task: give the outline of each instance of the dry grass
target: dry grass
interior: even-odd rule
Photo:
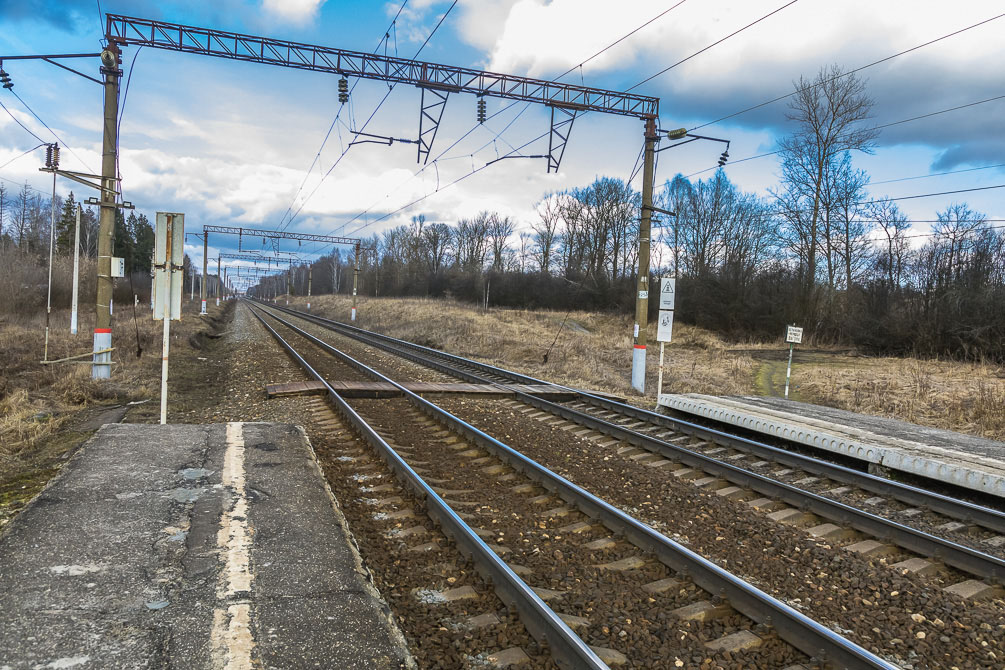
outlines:
[[[632,392],[630,384],[633,321],[630,316],[587,312],[571,312],[563,328],[564,312],[493,309],[486,312],[460,302],[426,299],[368,299],[360,302],[359,325],[393,336],[567,384],[619,394],[652,405]],[[750,393],[756,362],[746,354],[730,352],[724,342],[708,332],[688,326],[677,325],[674,343],[666,348],[665,392]],[[312,302],[314,312],[348,321],[350,299],[343,296],[314,296]],[[651,345],[647,362],[650,384],[656,384],[660,348]],[[303,310],[305,299],[293,298],[293,305]],[[558,338],[545,363],[543,358],[557,334]],[[650,342],[656,338],[654,323],[650,329]]]
[[[359,326],[537,376],[573,385],[620,394],[639,405],[652,407],[652,400],[636,395],[630,386],[632,320],[631,316],[572,311],[546,363],[542,359],[566,315],[562,312],[492,309],[486,312],[470,305],[446,300],[386,298],[367,298],[360,301]],[[808,343],[800,349],[793,372],[794,398],[802,401],[904,420],[996,439],[1005,439],[1005,371],[1000,367],[914,359],[870,358],[848,354],[846,350],[813,348]],[[781,395],[778,373],[784,385],[786,345],[780,340],[775,343],[728,343],[708,331],[679,324],[674,329],[674,342],[667,346],[664,392],[724,395]],[[343,296],[316,296],[311,299],[315,312],[347,322],[351,300]],[[650,347],[647,361],[650,399],[656,382],[659,345]],[[305,299],[293,298],[293,305],[303,310]],[[655,325],[650,328],[650,342],[655,339]]]
[[[809,364],[800,369],[801,384],[800,397],[808,401],[858,412],[896,418],[918,424],[949,429],[998,440],[1005,440],[1005,370],[999,366],[931,360],[885,358],[864,358],[835,363]]]
[[[116,332],[113,379],[108,382],[97,382],[91,379],[89,360],[43,366],[45,313],[37,313],[29,317],[0,317],[0,363],[4,372],[0,378],[0,484],[18,470],[30,466],[36,455],[36,446],[65,427],[75,413],[92,405],[114,401],[123,402],[151,396],[155,392],[160,359],[160,322],[154,322],[142,304],[138,309],[134,328],[131,307],[116,315]],[[77,335],[69,335],[69,312],[53,310],[50,322],[49,360],[58,359],[89,351],[92,345],[93,313],[81,314]],[[183,343],[198,320],[188,319],[185,327],[172,328],[177,340]],[[137,328],[143,356],[137,357]]]

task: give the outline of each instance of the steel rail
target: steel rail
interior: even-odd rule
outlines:
[[[327,382],[255,309],[251,311],[280,344],[309,375],[324,385],[328,393],[328,398],[339,412],[385,460],[398,477],[418,496],[424,499],[429,514],[454,540],[460,549],[474,561],[481,575],[489,581],[502,601],[516,610],[529,632],[537,638],[546,640],[557,664],[570,670],[586,669],[609,670],[608,666],[568,626],[449,506],[401,457]],[[359,363],[332,348],[328,350],[352,365]],[[380,375],[362,365],[361,370]]]
[[[528,394],[517,392],[516,396],[527,403],[549,412],[642,448],[652,451],[723,478],[736,485],[748,488],[839,524],[845,525],[924,556],[932,557],[968,573],[1000,584],[1005,578],[1005,561],[996,557],[779,481],[599,418],[584,412]],[[453,369],[452,373],[480,383],[493,383],[470,372]],[[424,362],[415,354],[399,350],[398,354],[416,362]],[[450,366],[427,361],[442,371],[449,372]],[[373,343],[382,349],[387,345]],[[364,336],[353,335],[360,340]]]
[[[590,404],[698,438],[743,451],[843,483],[854,485],[867,491],[890,497],[910,505],[924,508],[967,523],[972,523],[996,532],[1005,533],[1005,513],[921,488],[894,481],[810,456],[791,452],[760,442],[602,397],[581,390],[550,382],[413,343],[288,308],[272,306],[323,326],[342,328],[401,347],[423,352],[437,358],[444,359],[519,383],[551,385],[571,391]],[[485,382],[484,378],[472,377],[481,383]]]
[[[723,596],[734,609],[756,622],[771,625],[782,639],[811,657],[822,658],[840,668],[881,668],[885,670],[897,670],[897,666],[891,664],[784,603],[634,518],[440,407],[412,392],[384,375],[341,352],[331,345],[276,315],[263,310],[268,315],[324,350],[347,362],[354,361],[357,368],[378,379],[396,386],[411,403],[432,418],[451,427],[454,431],[505,460],[512,466],[590,516],[598,519],[613,532],[623,535],[639,548],[653,553],[666,565],[677,572],[686,575],[697,585],[708,592]]]

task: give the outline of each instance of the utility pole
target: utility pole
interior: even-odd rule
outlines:
[[[311,308],[310,299],[311,295],[312,283],[312,264],[308,266],[308,273],[307,296],[307,311],[309,312]]]
[[[358,241],[355,246],[355,260],[353,280],[352,306],[351,309],[351,321],[356,321],[357,311],[357,303],[358,281],[360,266],[360,244]]]
[[[208,271],[208,234],[204,230],[203,239],[204,244],[202,260],[202,281],[200,282],[201,296],[201,308],[200,315],[207,315],[207,284],[206,279]]]
[[[111,274],[111,258],[115,223],[117,188],[117,130],[119,79],[121,72],[118,67],[119,49],[114,41],[109,41],[108,45],[101,53],[101,72],[104,76],[104,112],[101,181],[102,188],[101,195],[98,243],[96,309],[93,347],[94,355],[92,367],[92,379],[110,379],[112,338],[111,307],[113,288],[113,280]]]
[[[292,270],[293,266],[291,262],[288,268],[287,277],[286,305],[289,305],[289,301],[292,294]]]
[[[72,287],[71,312],[71,321],[70,330],[71,334],[76,335],[78,331],[78,309],[79,287],[79,261],[80,239],[80,226],[82,214],[82,206],[78,203],[76,210],[74,241],[74,257]]]
[[[658,140],[654,118],[647,118],[645,122],[645,140],[641,212],[639,234],[637,293],[631,382],[634,389],[644,394],[646,377],[646,357],[648,314],[648,305],[651,225],[655,146]]]
[[[222,278],[221,273],[221,260],[218,255],[217,264],[217,276],[215,284],[216,288],[216,306],[218,307],[220,304],[220,297],[222,285],[221,282]]]

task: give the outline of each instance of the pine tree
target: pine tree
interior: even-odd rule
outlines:
[[[115,218],[116,220],[113,241],[113,256],[125,258],[125,270],[127,274],[132,272],[132,266],[134,242],[132,234],[132,228],[136,220],[135,214],[131,212],[127,221],[120,210],[116,208]]]
[[[131,227],[134,242],[132,266],[133,271],[146,273],[150,272],[155,242],[155,235],[154,230],[145,214],[141,214],[135,220]]]
[[[73,254],[74,233],[76,217],[76,209],[77,205],[72,190],[64,202],[60,217],[56,222],[56,245],[57,253],[64,254]]]

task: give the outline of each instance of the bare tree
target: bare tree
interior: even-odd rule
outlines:
[[[515,226],[509,217],[500,217],[498,214],[494,213],[488,217],[488,231],[491,241],[493,258],[492,263],[492,269],[496,271],[503,271],[505,258],[508,247],[508,240],[515,230]]]
[[[875,129],[857,127],[860,122],[869,118],[874,101],[865,92],[865,82],[852,73],[845,74],[838,65],[822,68],[812,81],[801,78],[795,85],[796,93],[789,105],[788,119],[797,123],[796,131],[779,142],[782,166],[784,196],[778,197],[787,207],[809,211],[808,221],[799,216],[794,218],[800,227],[807,225],[809,230],[798,232],[797,237],[805,241],[807,248],[804,253],[806,268],[804,279],[804,311],[811,311],[817,267],[818,228],[821,217],[821,201],[825,185],[825,170],[844,152],[854,150],[870,152],[878,133]],[[794,213],[790,211],[786,218],[791,224]]]
[[[535,254],[539,269],[543,274],[549,274],[551,267],[553,250],[559,235],[559,226],[561,222],[561,216],[559,198],[556,194],[547,194],[535,205],[539,218],[538,222],[530,224],[534,234]]]
[[[905,235],[910,228],[907,215],[900,210],[895,203],[887,201],[880,201],[869,206],[868,215],[882,232],[884,237],[884,247],[877,257],[877,269],[886,281],[889,291],[896,291],[901,287],[907,258],[910,249]]]

